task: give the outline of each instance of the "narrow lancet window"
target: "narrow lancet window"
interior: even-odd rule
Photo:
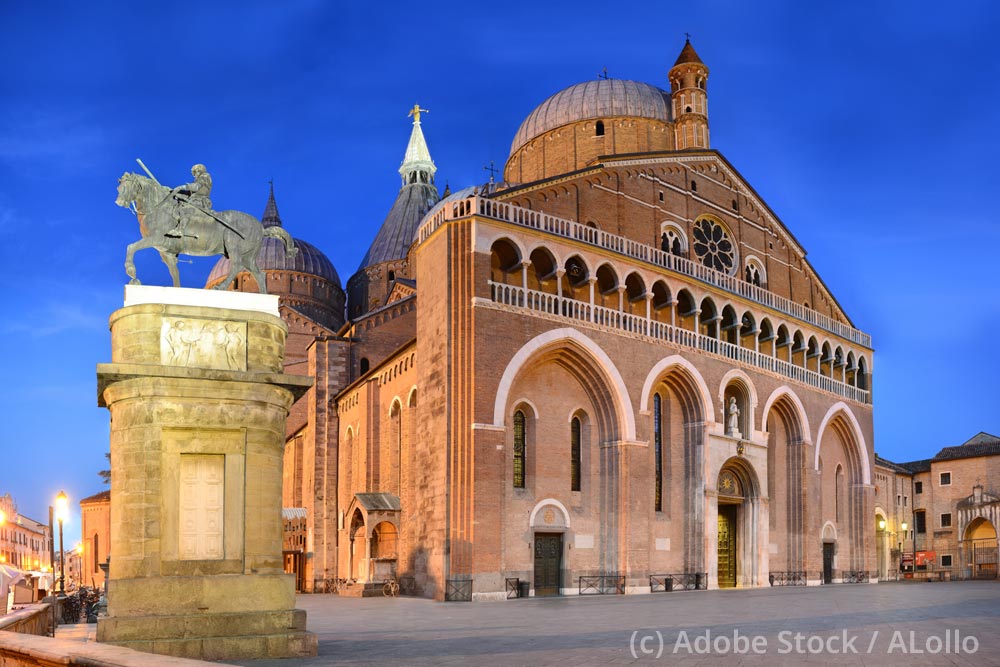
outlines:
[[[514,415],[514,442],[513,451],[514,455],[513,464],[513,484],[514,488],[525,488],[525,417],[523,412],[519,410]]]

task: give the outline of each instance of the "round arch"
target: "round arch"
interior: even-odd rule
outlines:
[[[536,503],[529,516],[529,527],[533,528],[537,526],[537,518],[540,511],[547,507],[553,507],[562,514],[562,522],[566,529],[571,528],[570,518],[570,514],[565,506],[558,500],[554,498],[545,498]],[[546,527],[550,527],[547,523],[542,525]]]
[[[505,411],[511,388],[520,371],[536,356],[546,351],[562,347],[575,348],[596,364],[598,371],[604,375],[609,385],[613,389],[611,399],[621,426],[619,438],[633,442],[636,437],[635,418],[630,397],[623,378],[615,365],[604,350],[587,336],[572,328],[559,328],[539,335],[524,344],[507,364],[498,386],[494,407],[494,426],[502,428],[504,424]]]

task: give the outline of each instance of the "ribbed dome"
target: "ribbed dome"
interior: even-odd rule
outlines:
[[[621,116],[645,118],[668,122],[672,120],[669,92],[648,84],[629,80],[609,79],[596,79],[571,86],[547,98],[524,120],[515,136],[511,146],[511,154],[534,138],[548,131],[569,123],[585,119]]]
[[[277,270],[300,272],[323,278],[341,288],[340,278],[332,263],[322,252],[312,245],[299,239],[293,239],[299,251],[294,258],[288,258],[281,240],[273,238],[265,238],[257,257],[257,264],[262,271]],[[222,257],[215,265],[205,283],[209,284],[228,275],[230,268],[230,259]]]
[[[293,258],[287,257],[284,245],[279,238],[265,238],[257,256],[257,265],[262,271],[277,270],[300,272],[323,278],[341,288],[340,278],[332,263],[322,252],[312,245],[299,239],[293,239],[298,252]],[[277,208],[272,184],[269,196],[261,222],[265,228],[282,225]],[[230,270],[230,259],[223,257],[218,260],[205,283],[210,284],[227,276]]]

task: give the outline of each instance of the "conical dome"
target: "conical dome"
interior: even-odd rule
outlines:
[[[403,183],[395,201],[367,252],[361,262],[359,270],[383,263],[405,258],[418,227],[425,214],[440,198],[434,182],[436,168],[431,157],[421,128],[420,115],[423,110],[417,105],[411,112],[414,118],[410,139],[399,171]]]
[[[690,63],[695,63],[704,64],[696,52],[688,39],[685,44],[676,61],[674,66]]]

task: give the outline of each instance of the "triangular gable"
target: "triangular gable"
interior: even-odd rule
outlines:
[[[415,282],[401,279],[397,279],[394,283],[386,299],[386,305],[405,299],[416,294]]]

